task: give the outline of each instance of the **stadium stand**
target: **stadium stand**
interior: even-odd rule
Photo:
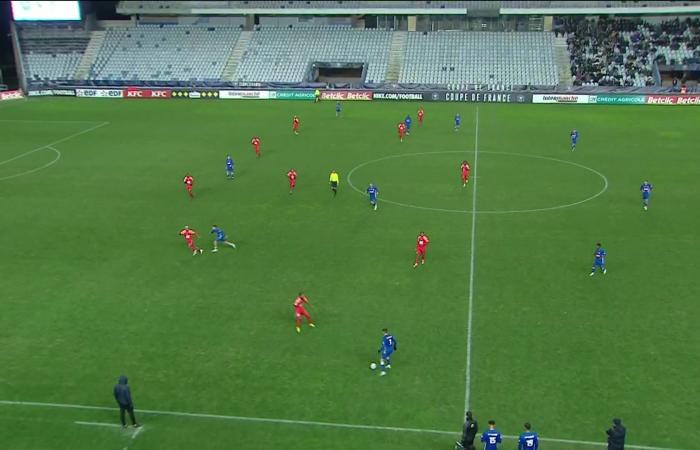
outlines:
[[[410,84],[455,84],[462,83],[553,86],[558,83],[553,50],[553,35],[548,33],[525,32],[519,33],[466,32],[447,31],[428,33],[409,33],[405,62],[399,78],[399,83]]]
[[[21,47],[26,73],[26,78],[36,81],[61,80],[68,80],[72,78],[90,39],[90,33],[82,29],[50,27],[27,27],[19,30]]]
[[[680,21],[676,19],[655,25],[638,20],[624,19],[610,19],[602,17],[597,21],[575,18],[566,19],[564,28],[571,57],[572,74],[575,78],[574,85],[585,86],[651,86],[655,84],[653,73],[653,65],[654,61],[664,64],[690,64],[700,62],[700,19]]]
[[[372,29],[351,29],[346,27],[326,26],[297,28],[258,28],[254,33],[248,48],[243,55],[235,73],[234,80],[240,82],[259,82],[298,83],[303,81],[312,62],[341,63],[366,63],[366,83],[382,83],[386,78],[391,38],[391,31]]]
[[[107,30],[103,44],[90,71],[89,80],[119,80],[123,81],[138,80],[184,81],[219,81],[225,65],[240,33],[240,28],[229,27],[165,26],[161,25],[141,25],[136,27],[120,28],[111,28]]]

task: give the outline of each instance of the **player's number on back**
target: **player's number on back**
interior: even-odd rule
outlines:
[[[489,436],[489,443],[492,444],[496,444],[497,442],[496,437],[491,436],[490,438]]]

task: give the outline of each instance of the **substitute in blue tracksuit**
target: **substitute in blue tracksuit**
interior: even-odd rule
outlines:
[[[114,397],[120,409],[120,418],[123,428],[127,427],[125,419],[125,412],[128,412],[133,426],[136,428],[140,427],[135,418],[134,412],[134,408],[130,390],[128,383],[128,379],[125,375],[121,375],[117,383],[114,388]]]

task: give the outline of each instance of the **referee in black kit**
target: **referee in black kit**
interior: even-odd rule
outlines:
[[[466,411],[465,421],[461,441],[458,441],[456,447],[458,449],[471,450],[475,450],[474,444],[474,440],[478,432],[478,423],[473,417],[472,411]]]

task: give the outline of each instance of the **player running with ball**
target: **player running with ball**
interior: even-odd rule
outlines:
[[[384,376],[387,375],[387,369],[391,369],[391,356],[393,352],[397,350],[397,346],[395,338],[389,333],[387,328],[382,329],[383,335],[379,350],[380,358],[380,367],[381,369],[380,376]]]

